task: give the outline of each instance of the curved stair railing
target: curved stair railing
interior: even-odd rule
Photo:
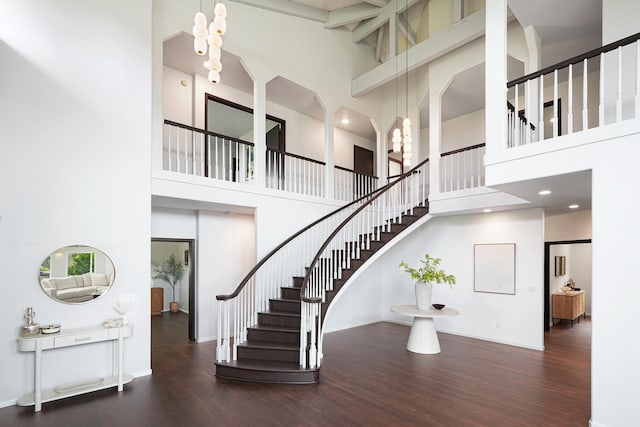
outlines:
[[[216,358],[217,362],[237,360],[237,346],[247,340],[247,329],[257,323],[258,313],[267,309],[270,298],[277,298],[281,286],[294,277],[305,277],[305,266],[309,265],[317,250],[318,244],[326,239],[337,226],[367,201],[374,194],[383,191],[384,186],[322,217],[289,237],[260,260],[244,278],[232,294],[215,296],[219,303],[217,333],[217,347]]]
[[[370,194],[338,224],[316,252],[307,270],[301,289],[300,366],[304,368],[319,368],[322,357],[322,303],[330,303],[337,292],[336,283],[343,283],[343,271],[352,269],[352,264],[366,258],[365,251],[375,252],[373,245],[386,243],[385,237],[391,238],[393,228],[404,228],[404,217],[413,214],[415,208],[427,206],[429,190],[429,164],[427,159],[411,170],[385,186],[383,190]]]
[[[315,318],[320,319],[319,303],[323,301],[324,290],[333,290],[334,280],[342,279],[342,272],[358,261],[363,251],[370,250],[375,242],[380,242],[391,228],[402,224],[403,217],[411,212],[414,207],[426,205],[429,191],[428,159],[394,181],[326,215],[292,235],[259,261],[245,277],[232,294],[215,296],[219,303],[216,357],[217,362],[230,362],[238,359],[238,346],[248,340],[248,328],[258,323],[258,314],[268,310],[269,301],[279,296],[280,289],[294,277],[305,278],[301,293],[305,300],[301,314],[300,366],[304,369],[319,367],[317,347],[318,328],[312,326],[315,322],[310,321],[309,313],[315,313]],[[334,251],[331,258],[322,258],[327,251]]]

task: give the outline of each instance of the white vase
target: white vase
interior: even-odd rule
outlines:
[[[415,285],[416,305],[418,310],[427,310],[431,308],[432,290],[432,284],[427,282],[416,282]]]

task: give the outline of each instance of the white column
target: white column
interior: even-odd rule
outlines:
[[[486,110],[485,114],[486,142],[486,149],[487,153],[502,151],[506,149],[507,145],[506,89],[507,75],[506,59],[507,45],[507,0],[486,0],[485,64],[485,96]],[[430,127],[434,126],[430,119]]]
[[[254,82],[254,105],[253,128],[254,133],[253,137],[254,141],[254,174],[255,184],[257,188],[264,188],[266,185],[266,99],[266,81],[257,78]]]
[[[429,93],[429,179],[430,195],[440,194],[440,165],[441,143],[441,98],[440,91],[435,88],[431,87]]]
[[[539,35],[533,26],[524,27],[524,33],[528,51],[528,60],[525,65],[525,74],[529,74],[539,70],[541,67],[541,41]],[[525,107],[530,106],[525,113],[528,120],[535,125],[537,130],[539,119],[539,111],[537,107],[539,104],[539,85],[536,80],[531,81],[527,95],[528,99],[527,104]],[[538,139],[536,138],[532,138],[532,142]],[[530,128],[526,131],[530,132]]]
[[[334,199],[334,193],[335,163],[334,132],[335,108],[331,107],[325,109],[324,138],[324,160],[326,165],[325,170],[325,197],[329,199]]]

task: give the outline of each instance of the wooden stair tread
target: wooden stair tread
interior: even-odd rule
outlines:
[[[278,372],[314,372],[319,369],[303,368],[301,367],[298,362],[290,362],[266,360],[250,359],[248,360],[239,360],[227,362],[216,362],[216,365],[221,365],[229,367],[239,368],[249,370],[254,370]]]
[[[264,311],[257,313],[260,314],[273,315],[287,317],[294,317],[299,318],[301,317],[300,313],[283,312],[279,311]]]
[[[284,326],[268,325],[262,325],[258,324],[247,328],[250,329],[258,330],[262,331],[283,332],[295,332],[299,333],[300,328]]]
[[[295,299],[277,298],[270,298],[269,301],[278,301],[294,303],[299,303],[300,301],[299,299]]]
[[[287,350],[292,350],[299,351],[299,345],[294,343],[287,343],[260,341],[255,341],[249,340],[237,345],[240,347],[261,349]]]

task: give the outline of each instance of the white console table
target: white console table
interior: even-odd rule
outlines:
[[[42,403],[56,400],[67,397],[117,386],[119,391],[123,391],[123,385],[132,381],[133,376],[123,374],[123,368],[124,352],[123,339],[132,335],[132,325],[128,324],[121,327],[107,328],[100,326],[88,328],[63,330],[54,334],[40,334],[30,337],[18,337],[18,350],[24,352],[35,352],[34,393],[30,393],[17,400],[17,405],[22,406],[34,405],[36,412],[41,410]],[[105,341],[113,341],[112,377],[96,378],[81,382],[66,384],[50,389],[42,389],[43,360],[42,351],[60,348],[84,345]]]
[[[435,354],[440,353],[441,349],[435,328],[433,318],[438,317],[458,316],[458,310],[452,308],[446,307],[441,310],[431,308],[427,310],[420,310],[414,305],[398,305],[392,307],[390,311],[400,314],[412,316],[414,318],[407,345],[407,350],[417,353],[424,354]]]

